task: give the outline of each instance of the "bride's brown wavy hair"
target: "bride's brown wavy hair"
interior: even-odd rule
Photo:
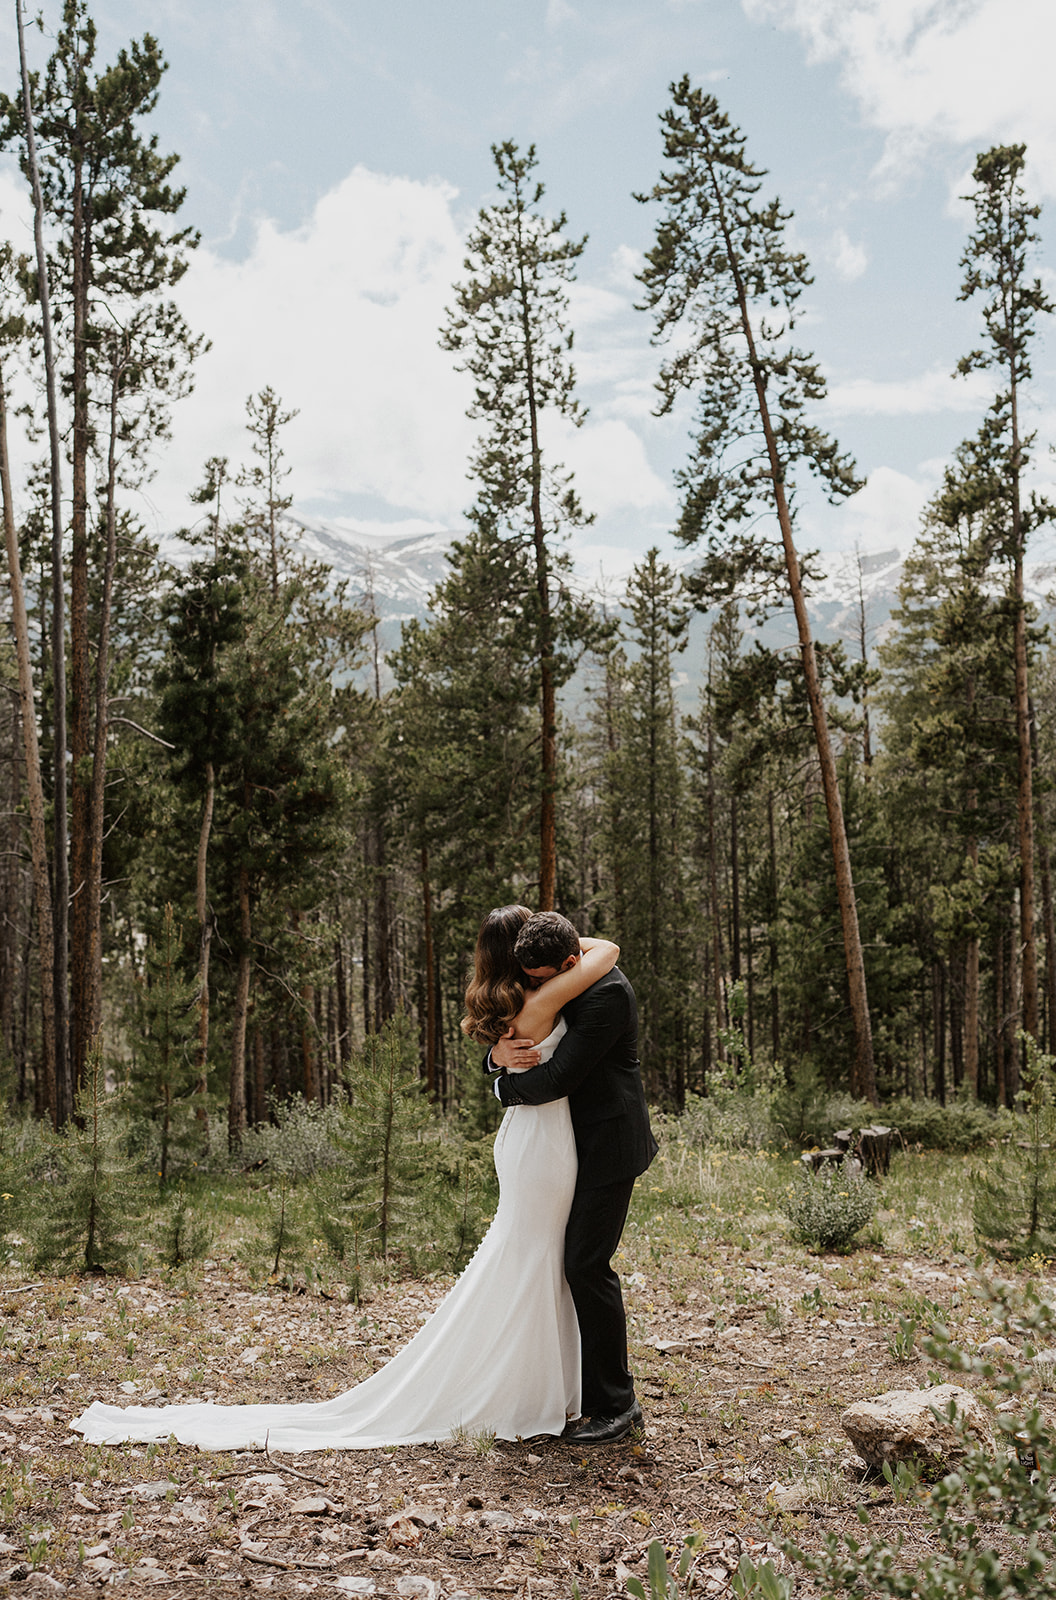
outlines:
[[[461,1022],[461,1030],[479,1043],[493,1045],[509,1027],[522,1007],[526,986],[522,971],[513,954],[514,945],[519,932],[533,914],[530,909],[520,905],[511,905],[491,910],[481,924],[475,949],[474,970],[466,989],[465,1004],[466,1013]]]

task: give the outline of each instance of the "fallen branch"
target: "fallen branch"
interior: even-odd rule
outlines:
[[[268,1447],[268,1433],[265,1434],[264,1454],[269,1463],[273,1465],[279,1472],[291,1475],[307,1482],[326,1488],[332,1487],[330,1481],[305,1473],[284,1464],[275,1463],[270,1454]]]
[[[332,1563],[328,1562],[309,1562],[300,1560],[296,1558],[288,1559],[268,1556],[255,1553],[240,1547],[238,1552],[243,1558],[255,1563],[286,1571],[295,1570],[301,1570],[317,1572],[324,1572],[330,1570]]]

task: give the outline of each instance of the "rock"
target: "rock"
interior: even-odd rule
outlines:
[[[500,1530],[511,1530],[518,1526],[517,1519],[508,1512],[500,1510],[485,1511],[480,1518],[480,1526]]]
[[[371,1577],[363,1575],[361,1576],[342,1576],[333,1580],[333,1587],[343,1593],[356,1596],[368,1597],[376,1594],[376,1586],[374,1581]]]
[[[22,1593],[53,1597],[57,1597],[65,1595],[67,1591],[65,1585],[57,1579],[41,1571],[37,1570],[30,1573],[21,1589]]]
[[[174,1491],[180,1487],[176,1482],[169,1480],[160,1480],[132,1485],[128,1492],[138,1499],[147,1501],[164,1499],[170,1490]]]
[[[401,1514],[424,1527],[435,1528],[440,1525],[440,1515],[434,1508],[420,1504],[413,1504],[404,1508]]]
[[[436,1581],[425,1576],[405,1575],[396,1580],[396,1593],[404,1600],[437,1600],[439,1593],[439,1586]]]
[[[410,1516],[403,1513],[399,1513],[387,1519],[386,1525],[388,1529],[390,1544],[395,1547],[414,1548],[421,1540],[421,1529]]]
[[[996,1357],[1018,1358],[1020,1351],[1006,1338],[996,1334],[984,1342],[979,1347],[980,1351]]]
[[[288,1508],[292,1514],[315,1516],[323,1515],[334,1508],[331,1501],[321,1496],[309,1496],[295,1502]]]
[[[255,1364],[264,1353],[266,1347],[260,1346],[253,1346],[243,1350],[239,1358],[240,1364],[251,1365]]]
[[[992,1428],[986,1413],[970,1392],[957,1384],[945,1384],[929,1388],[891,1391],[872,1400],[856,1402],[841,1415],[841,1426],[859,1455],[873,1468],[907,1459],[927,1459],[944,1467],[965,1455],[966,1442],[945,1418],[951,1401],[955,1403],[969,1441],[992,1452],[995,1446]]]

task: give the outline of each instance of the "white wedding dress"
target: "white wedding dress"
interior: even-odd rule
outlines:
[[[501,1199],[488,1233],[450,1293],[413,1339],[376,1373],[342,1395],[323,1402],[226,1406],[209,1403],[119,1407],[95,1402],[70,1425],[92,1443],[165,1441],[172,1435],[181,1443],[215,1451],[265,1447],[286,1453],[442,1442],[461,1429],[472,1435],[490,1430],[503,1439],[561,1433],[567,1417],[580,1414],[580,1354],[578,1324],[563,1270],[564,1233],[577,1175],[577,1159],[567,1099],[543,1105],[509,1107],[495,1138],[494,1154]],[[567,1028],[562,1019],[539,1048],[547,1060]]]

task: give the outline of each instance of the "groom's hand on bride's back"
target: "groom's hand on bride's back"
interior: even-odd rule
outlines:
[[[535,1042],[529,1039],[518,1039],[513,1037],[512,1027],[492,1046],[490,1057],[493,1067],[508,1070],[512,1068],[529,1068],[539,1064],[540,1054]]]

